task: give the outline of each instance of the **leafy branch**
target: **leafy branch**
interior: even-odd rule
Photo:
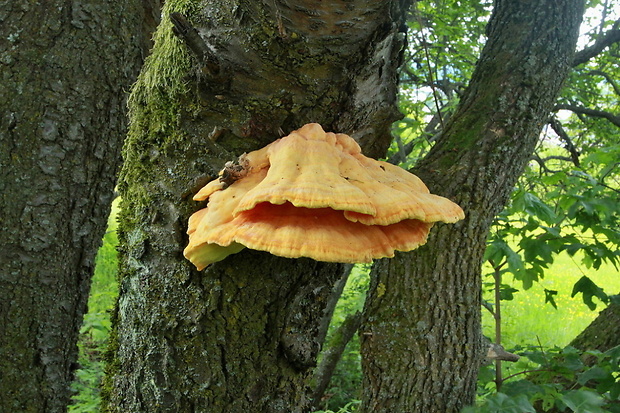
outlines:
[[[603,50],[617,42],[620,42],[620,20],[616,20],[614,23],[612,28],[597,39],[594,44],[579,51],[575,55],[573,59],[572,65],[577,66],[587,62],[594,57],[600,54]]]

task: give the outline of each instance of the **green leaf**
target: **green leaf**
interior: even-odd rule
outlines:
[[[538,276],[538,272],[531,269],[525,271],[522,277],[520,277],[524,290],[529,290],[533,285],[533,281],[538,281],[539,277]]]
[[[549,263],[553,262],[553,253],[555,252],[545,238],[539,236],[534,238],[530,237],[525,237],[519,242],[519,246],[523,249],[524,258],[526,262],[531,262],[536,260],[545,263]]]
[[[533,383],[529,380],[521,379],[523,380],[511,381],[505,383],[502,387],[502,392],[506,394],[511,397],[516,397],[519,395],[524,395],[530,397],[534,395],[543,391],[542,387]]]
[[[612,400],[618,400],[620,397],[620,382],[614,382],[610,388],[609,391],[609,395]]]
[[[503,393],[496,393],[495,395],[488,398],[487,401],[487,409],[483,410],[486,412],[501,413],[536,413],[534,408],[525,395],[519,395],[515,397],[510,397]]]
[[[558,291],[556,290],[550,290],[545,288],[544,290],[545,294],[545,303],[550,303],[557,311],[557,305],[554,298],[558,293]]]
[[[500,299],[504,301],[510,301],[514,299],[514,293],[519,291],[519,290],[512,287],[510,285],[502,284],[500,287]]]
[[[525,395],[521,394],[512,397],[502,393],[495,393],[487,398],[483,404],[479,406],[469,406],[462,410],[461,413],[535,413],[536,411]]]
[[[578,376],[577,382],[582,385],[585,385],[588,381],[593,380],[601,381],[602,380],[607,380],[610,378],[614,380],[613,374],[600,367],[596,366],[587,370]]]
[[[485,251],[484,260],[487,261],[491,260],[495,265],[499,265],[503,259],[504,255],[504,244],[503,240],[498,240],[496,239],[489,243],[488,243]]]
[[[574,256],[577,252],[581,251],[588,246],[580,242],[573,242],[569,244],[568,244],[565,249],[570,256]]]
[[[523,274],[524,270],[524,264],[521,258],[522,257],[506,244],[505,245],[506,248],[504,250],[510,271],[517,276]]]
[[[556,361],[558,370],[562,369],[563,372],[570,376],[574,376],[574,374],[583,370],[584,366],[583,362],[581,358],[581,351],[571,346],[568,346],[562,349]]]
[[[601,407],[604,403],[604,399],[599,394],[586,390],[574,390],[566,393],[561,396],[561,401],[575,413],[606,413]]]
[[[593,301],[594,296],[599,299],[603,302],[608,302],[608,297],[601,288],[596,285],[591,279],[586,276],[582,276],[575,284],[572,291],[571,296],[573,297],[579,293],[583,293],[583,302],[592,310],[596,310],[596,305]]]
[[[617,364],[616,365],[620,364],[620,345],[618,345],[608,350],[604,353],[605,355],[610,357],[613,363]],[[618,368],[620,372],[620,366]]]
[[[548,359],[547,355],[543,352],[539,351],[529,351],[524,353],[525,356],[533,362],[541,365],[545,365],[548,364]]]
[[[528,214],[532,215],[549,224],[553,223],[557,220],[557,216],[553,210],[532,193],[528,192],[524,194],[523,199],[525,210]]]
[[[543,229],[549,234],[554,237],[558,237],[557,238],[561,237],[560,228],[558,227],[550,227],[542,226],[541,228]]]

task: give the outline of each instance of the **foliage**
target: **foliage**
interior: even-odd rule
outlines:
[[[619,205],[617,201],[620,191],[620,144],[617,117],[612,116],[620,110],[619,70],[616,43],[584,63],[575,66],[541,138],[539,147],[523,174],[506,210],[496,219],[486,257],[521,281],[525,290],[544,277],[544,271],[562,250],[579,257],[585,266],[597,269],[605,260],[617,266],[620,256]],[[412,166],[440,137],[443,126],[448,120],[473,70],[477,56],[484,43],[486,21],[491,9],[491,3],[443,1],[417,3],[409,23],[410,43],[401,80],[401,108],[407,116],[394,126],[395,138],[388,158],[406,167]],[[612,12],[617,1],[590,1],[579,47],[593,46],[611,28],[613,20],[619,17]],[[593,307],[592,297],[608,300],[600,288],[584,279],[575,289],[575,294],[582,294],[587,305]],[[548,301],[554,305],[554,291],[548,291]]]
[[[329,387],[326,391],[324,403],[325,408],[344,413],[350,408],[349,401],[359,399],[362,377],[360,362],[359,340],[356,335],[348,344],[341,358],[331,379]],[[365,293],[368,287],[369,278],[368,276],[369,266],[357,264],[352,270],[344,290],[335,309],[326,340],[326,345],[329,345],[333,333],[348,315],[362,310],[365,298]]]
[[[519,280],[526,291],[544,278],[546,270],[560,253],[566,252],[580,261],[587,268],[599,269],[605,261],[617,267],[620,259],[620,205],[617,201],[620,194],[620,145],[617,114],[620,109],[619,69],[617,55],[619,47],[617,42],[592,57],[576,63],[541,137],[540,144],[523,174],[506,209],[497,217],[490,235],[486,260],[503,275],[509,273]],[[476,58],[485,40],[485,25],[491,9],[490,2],[437,1],[416,3],[409,24],[410,43],[401,80],[401,108],[407,116],[393,127],[395,136],[388,159],[409,168],[440,138],[444,124],[448,121],[473,70]],[[578,47],[585,49],[603,40],[607,32],[618,29],[617,0],[587,2],[588,9]],[[608,292],[586,277],[575,284],[573,295],[581,295],[590,309],[595,309],[595,297],[604,303],[608,301]],[[516,290],[514,286],[505,286],[501,290],[502,299],[510,299]],[[548,289],[545,300],[555,307],[556,290]]]
[[[118,202],[114,201],[112,212],[108,221],[108,229],[103,239],[103,243],[98,252],[95,263],[95,268],[88,305],[88,311],[84,318],[80,333],[78,362],[81,368],[76,371],[76,377],[72,385],[74,394],[68,411],[74,413],[90,413],[99,411],[100,399],[100,388],[104,372],[103,360],[102,355],[106,348],[110,330],[110,313],[116,298],[118,286],[116,281],[117,267],[117,256],[116,247],[118,243],[115,220]]]
[[[602,184],[600,171],[610,171],[605,165],[591,162],[591,173],[566,166],[554,172],[546,172],[533,165],[529,166],[514,193],[510,204],[496,219],[494,229],[490,235],[486,258],[495,266],[506,264],[502,271],[509,272],[522,282],[523,288],[528,289],[536,282],[543,278],[545,271],[559,253],[566,251],[569,255],[579,257],[586,268],[600,269],[602,262],[611,262],[617,269],[620,258],[620,206],[617,201],[618,193],[616,188]],[[585,277],[576,283],[573,295],[583,294],[584,302],[592,309],[596,308],[591,297],[596,297],[606,303],[608,299],[604,291]],[[551,304],[555,305],[551,291],[548,298]]]
[[[620,141],[618,131],[620,124],[607,116],[620,110],[620,91],[617,84],[620,73],[617,57],[618,43],[611,45],[609,50],[598,54],[588,61],[575,66],[544,132],[537,150],[519,182],[508,207],[496,220],[494,230],[490,236],[487,257],[497,265],[506,264],[505,270],[522,282],[523,288],[527,289],[544,277],[545,270],[563,250],[581,261],[586,268],[599,269],[603,262],[609,262],[617,268],[620,261],[620,206],[617,201],[620,194]],[[619,16],[613,13],[615,1],[591,1],[580,43],[585,48],[599,41]],[[603,289],[584,276],[575,284],[573,295],[581,294],[585,303],[593,310],[597,306],[591,298],[596,297],[604,303],[609,299]],[[549,291],[547,299],[551,305],[555,305],[553,291]]]
[[[353,400],[342,407],[335,411],[331,410],[322,410],[314,412],[315,413],[353,413],[357,411],[357,407],[362,403],[358,400]]]
[[[400,80],[400,109],[406,116],[400,121],[394,124],[394,139],[391,146],[389,160],[406,168],[413,166],[430,148],[439,137],[444,125],[448,120],[465,88],[466,84],[472,73],[478,56],[484,44],[484,31],[491,9],[491,2],[446,0],[447,1],[417,2],[412,7],[412,15],[408,23],[409,46],[406,52],[404,64]]]
[[[76,372],[76,376],[71,388],[75,393],[72,398],[72,404],[68,407],[68,412],[82,413],[99,411],[100,400],[99,391],[103,374],[103,363],[101,359],[101,355],[105,348],[105,340],[98,341],[89,334],[98,330],[102,333],[107,336],[109,320],[107,320],[103,317],[89,314],[82,328],[79,346],[79,359],[80,369]]]
[[[597,351],[582,352],[572,347],[560,348],[556,347],[548,350],[530,347],[521,352],[522,357],[515,368],[521,371],[510,376],[500,392],[493,392],[494,384],[488,380],[481,380],[479,384],[480,401],[478,405],[464,409],[462,413],[487,413],[502,412],[509,413],[560,411],[587,413],[620,412],[620,347],[613,348],[604,353]],[[494,376],[492,372],[486,371],[481,374],[481,378]],[[586,357],[594,358],[594,364],[584,363]],[[485,369],[492,370],[492,366],[486,366]]]

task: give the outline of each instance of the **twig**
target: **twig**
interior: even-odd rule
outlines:
[[[502,279],[501,266],[494,266],[494,282],[495,280],[494,288],[495,310],[494,314],[495,326],[495,344],[501,346],[502,336],[501,324],[502,320],[501,313],[501,285]],[[496,391],[499,392],[504,381],[502,377],[502,361],[498,358],[495,362],[495,375]]]
[[[418,10],[416,10],[416,16],[420,25],[421,29],[419,32],[421,37],[422,43],[422,47],[424,51],[425,58],[428,68],[429,82],[433,95],[435,105],[438,117],[441,125],[441,129],[444,130],[445,128],[444,122],[442,116],[439,102],[439,98],[437,94],[433,73],[431,65],[431,61],[428,49],[428,44],[425,37],[424,32],[424,25],[421,18]]]
[[[503,381],[506,381],[517,376],[524,374],[532,373],[545,372],[555,372],[555,370],[553,369],[533,369],[531,370],[524,370],[510,375],[505,377]]]
[[[551,117],[549,121],[550,126],[555,132],[565,143],[564,148],[568,151],[570,155],[570,159],[576,167],[580,166],[580,161],[579,157],[580,153],[576,148],[567,133],[564,129],[561,123],[555,117]]]
[[[612,87],[616,95],[620,96],[620,87],[611,76],[607,73],[603,71],[599,70],[592,70],[588,72],[585,74],[592,75],[598,75],[604,77],[606,80]]]

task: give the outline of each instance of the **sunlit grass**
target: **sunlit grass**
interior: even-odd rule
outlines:
[[[513,301],[502,301],[502,316],[503,344],[507,349],[517,345],[542,345],[543,347],[564,346],[577,336],[606,306],[595,298],[596,310],[592,311],[584,304],[580,294],[571,298],[573,286],[582,276],[587,275],[609,295],[620,293],[620,275],[613,265],[604,263],[598,271],[584,268],[577,257],[571,257],[567,254],[561,254],[556,259],[553,265],[546,271],[545,278],[525,292],[518,281],[505,280],[521,291],[515,293]],[[483,323],[485,335],[494,338],[494,323],[489,312],[483,309]],[[555,298],[557,309],[545,302],[545,289],[559,291]]]

